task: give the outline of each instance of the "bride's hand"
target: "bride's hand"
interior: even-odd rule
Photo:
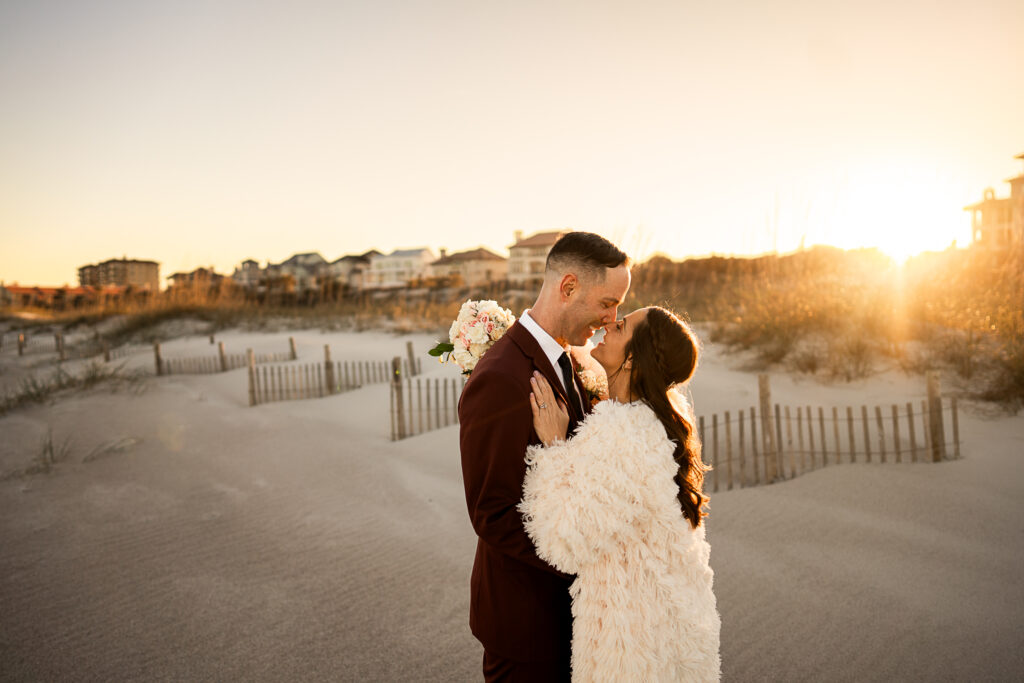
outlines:
[[[534,428],[539,438],[545,446],[551,445],[554,441],[565,439],[569,422],[569,418],[566,408],[557,399],[548,382],[540,373],[535,371],[530,381],[533,389],[530,395],[530,400],[534,423]]]

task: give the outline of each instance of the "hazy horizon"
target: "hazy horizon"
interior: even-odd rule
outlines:
[[[279,262],[298,252],[318,251],[330,260],[349,253],[421,246],[459,251],[483,246],[504,254],[515,230],[528,234],[567,227],[604,233],[641,259],[659,251],[676,258],[714,254],[747,255],[822,243],[845,248],[876,246],[896,256],[970,242],[970,217],[961,208],[980,199],[987,186],[1006,196],[1005,178],[1022,173],[1024,92],[1014,86],[1012,65],[1024,63],[1024,47],[1016,37],[1024,23],[1024,7],[1010,0],[888,3],[784,2],[767,7],[751,0],[713,7],[670,2],[522,3],[506,7],[462,1],[288,4],[184,1],[173,5],[114,1],[0,6],[0,83],[6,102],[0,114],[0,281],[45,285],[77,284],[77,267],[123,256],[161,262],[161,277],[207,265],[227,274],[244,259]]]

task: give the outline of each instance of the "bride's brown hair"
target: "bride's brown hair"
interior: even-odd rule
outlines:
[[[668,397],[671,386],[688,381],[696,369],[698,358],[698,340],[689,325],[664,308],[651,306],[645,319],[636,325],[631,339],[625,347],[625,358],[631,358],[630,393],[650,406],[666,429],[668,437],[675,443],[674,459],[679,465],[676,481],[679,487],[678,496],[684,515],[693,528],[697,528],[707,513],[702,509],[709,499],[703,493],[704,472],[709,468],[702,462],[700,441],[695,432],[692,414],[683,415]]]

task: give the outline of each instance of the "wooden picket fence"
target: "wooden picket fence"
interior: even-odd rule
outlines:
[[[454,378],[419,378],[413,379],[399,374],[390,386],[391,441],[398,440],[458,423],[458,399],[466,382],[466,377]]]
[[[394,361],[398,362],[397,372],[403,377],[409,377],[422,371],[421,359],[413,357],[410,341],[408,359],[396,358],[392,361],[332,361],[329,344],[324,347],[325,358],[323,362],[300,365],[256,367],[255,357],[250,349],[248,353],[254,360],[249,365],[249,394],[251,406],[278,401],[319,398],[358,389],[366,385],[391,382]]]
[[[123,344],[113,348],[97,332],[93,341],[82,341],[74,346],[67,345],[63,333],[54,333],[52,337],[48,336],[29,337],[23,333],[7,333],[0,336],[0,352],[17,352],[19,356],[28,353],[57,353],[59,361],[87,359],[102,355],[105,362],[120,359],[147,347],[136,344]]]
[[[727,410],[719,421],[719,414],[699,417],[698,426],[705,462],[713,467],[704,485],[716,493],[722,487],[728,490],[788,479],[833,464],[864,462],[938,462],[961,457],[958,405],[954,396],[945,403],[940,393],[937,375],[929,372],[927,399],[921,401],[919,409],[911,401],[902,406],[846,406],[843,411],[839,407],[783,406],[762,401],[761,409],[753,407],[733,414]],[[766,397],[767,378],[761,376],[762,399]]]
[[[6,333],[0,336],[0,352],[11,352],[21,356],[27,353],[59,353],[64,346],[64,341],[62,333],[56,333],[52,335],[45,335],[31,336],[26,333]]]
[[[160,345],[157,341],[154,345],[154,354],[155,366],[157,375],[207,374],[219,373],[246,367],[248,363],[248,357],[246,353],[240,353],[230,354],[226,353],[223,342],[218,342],[218,355],[214,356],[189,357],[185,358],[163,358]],[[297,356],[294,338],[290,337],[289,342],[290,348],[289,352],[255,354],[254,363],[261,364],[296,360]]]
[[[830,464],[865,462],[935,462],[962,457],[957,398],[942,399],[937,374],[928,373],[928,397],[916,408],[912,401],[902,406],[846,407],[842,412],[839,407],[784,406],[770,401],[770,384],[766,374],[759,377],[761,407],[698,417],[698,428],[705,462],[713,467],[706,477],[705,486],[714,492],[790,479]],[[457,403],[466,378],[407,378],[396,372],[390,390],[391,440],[399,440],[458,423]]]

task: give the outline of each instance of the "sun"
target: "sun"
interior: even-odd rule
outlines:
[[[969,235],[969,218],[962,210],[962,199],[953,180],[942,176],[933,169],[907,164],[881,162],[849,173],[836,187],[834,207],[829,225],[830,242],[843,248],[876,247],[900,263],[921,251],[945,249],[955,240],[961,244]]]

